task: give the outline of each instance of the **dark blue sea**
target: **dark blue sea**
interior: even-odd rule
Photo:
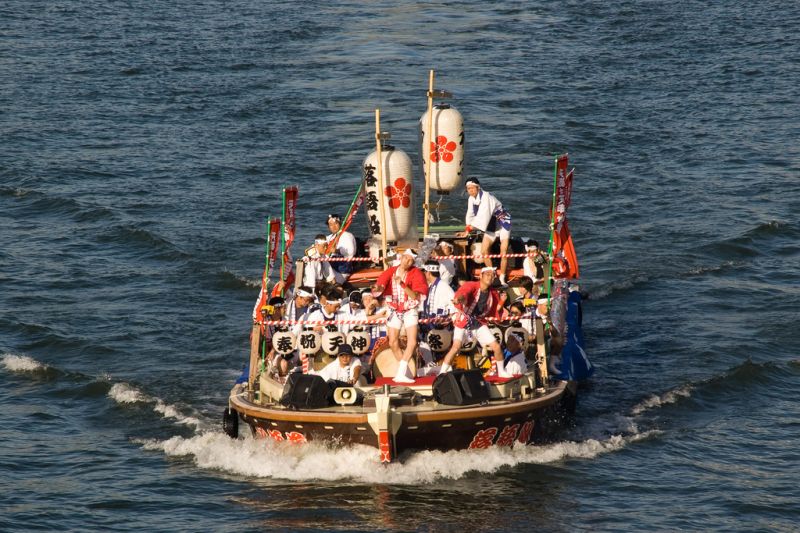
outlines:
[[[456,2],[52,1],[5,0],[0,15],[0,530],[203,531],[527,531],[797,531],[800,515],[800,9],[795,1]],[[567,151],[577,171],[569,217],[581,269],[587,351],[598,370],[580,395],[576,425],[552,445],[478,452],[421,453],[384,468],[373,450],[298,446],[224,436],[219,425],[228,394],[247,357],[249,324],[263,266],[265,217],[280,215],[280,187],[300,186],[298,247],[325,229],[325,214],[345,211],[359,183],[361,162],[374,146],[374,109],[378,107],[393,144],[417,158],[417,121],[426,108],[425,92],[430,68],[465,118],[468,175],[475,176],[511,210],[515,234],[545,241],[553,155]],[[444,200],[443,222],[461,222],[467,197],[460,192]]]

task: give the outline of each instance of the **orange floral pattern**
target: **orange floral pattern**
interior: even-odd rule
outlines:
[[[454,156],[452,152],[456,149],[457,145],[454,141],[450,141],[444,136],[437,136],[436,142],[430,142],[431,162],[439,162],[440,160],[448,163],[452,161]]]
[[[400,207],[407,208],[410,206],[411,198],[411,184],[402,177],[400,177],[395,180],[394,185],[385,186],[385,194],[389,199],[389,208],[396,209]]]

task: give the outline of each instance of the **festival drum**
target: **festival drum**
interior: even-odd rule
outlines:
[[[456,109],[448,104],[440,103],[433,106],[432,113],[433,117],[432,124],[427,111],[423,115],[420,120],[420,151],[422,158],[423,173],[427,173],[429,156],[430,158],[430,188],[441,194],[448,193],[458,188],[462,180],[464,164],[464,134],[463,117]],[[432,125],[432,133],[429,138],[428,129]]]
[[[376,379],[382,377],[393,378],[396,374],[399,362],[396,358],[390,347],[386,338],[382,338],[377,342],[373,352],[372,362],[373,368],[373,374]],[[416,357],[412,357],[408,364],[410,374],[416,376],[417,363]],[[400,347],[402,351],[405,347],[404,339],[400,339]]]
[[[276,353],[283,355],[287,355],[293,352],[296,346],[296,340],[294,335],[291,332],[286,331],[282,332],[275,332],[272,338],[272,345]]]

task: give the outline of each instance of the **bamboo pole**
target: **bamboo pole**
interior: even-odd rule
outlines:
[[[435,145],[433,139],[433,102],[434,80],[435,73],[432,68],[429,73],[429,88],[427,94],[428,125],[428,129],[426,141],[428,142],[429,154],[426,162],[425,181],[425,198],[423,207],[424,211],[423,238],[427,237],[429,226],[429,213],[430,191],[432,153],[431,145]],[[423,153],[425,148],[423,145]]]
[[[385,197],[383,175],[382,145],[380,125],[380,109],[375,109],[375,132],[378,167],[379,203],[379,211],[381,226],[381,235],[382,257],[384,268],[387,268],[387,233],[385,209]]]

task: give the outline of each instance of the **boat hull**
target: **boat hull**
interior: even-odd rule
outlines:
[[[524,399],[491,401],[483,405],[448,407],[430,401],[416,406],[398,406],[390,413],[394,418],[382,429],[376,426],[375,417],[368,408],[345,406],[322,409],[288,409],[281,406],[261,406],[248,400],[246,391],[233,389],[229,405],[250,428],[254,437],[299,443],[318,441],[333,443],[339,445],[362,444],[382,450],[388,445],[391,449],[390,460],[396,459],[399,455],[421,450],[439,450],[443,451],[486,448],[493,446],[510,446],[516,444],[539,444],[552,439],[555,433],[569,422],[574,411],[576,387],[572,383],[560,382],[545,393]]]

